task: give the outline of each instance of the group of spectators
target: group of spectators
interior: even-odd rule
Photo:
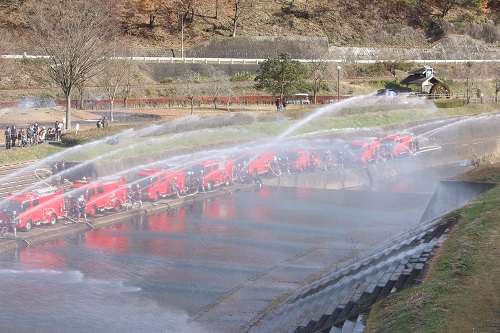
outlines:
[[[284,110],[286,111],[287,109],[288,102],[286,98],[280,99],[282,98],[277,98],[275,102],[276,108],[277,108],[277,112]]]
[[[46,140],[59,141],[60,139],[60,135],[63,130],[63,125],[60,121],[55,121],[54,127],[50,127],[47,129],[43,126],[38,126],[37,122],[25,128],[16,129],[16,125],[7,126],[5,132],[5,148],[10,149],[16,147],[22,147],[31,146],[44,143]]]

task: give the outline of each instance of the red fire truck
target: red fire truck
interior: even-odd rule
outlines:
[[[270,167],[273,160],[274,160],[275,154],[273,151],[266,151],[262,152],[246,152],[234,155],[234,162],[236,166],[240,173],[249,173],[255,175],[261,175],[266,174],[270,171]]]
[[[182,170],[162,170],[148,169],[139,171],[136,174],[137,183],[141,191],[143,201],[144,200],[149,200],[156,202],[160,196],[164,197],[178,194],[177,189],[183,191],[184,184],[185,172]]]
[[[374,161],[380,153],[381,145],[379,141],[355,141],[351,142],[347,153],[349,161],[355,163],[360,163],[365,164],[371,161]]]
[[[413,135],[388,135],[384,137],[384,138],[380,140],[381,146],[381,155],[384,157],[392,157],[390,158],[398,157],[404,155],[409,154],[411,150],[413,141]]]
[[[283,167],[284,168],[291,172],[302,172],[308,170],[312,171],[319,166],[320,162],[316,148],[303,148],[301,149],[294,149],[286,151],[281,158]]]
[[[63,190],[53,187],[46,188],[11,196],[4,201],[0,206],[0,219],[4,222],[14,222],[16,229],[20,229],[24,231],[30,231],[33,225],[48,224],[53,225],[57,223],[58,219],[65,216]]]
[[[83,195],[86,206],[86,213],[91,216],[95,215],[97,211],[103,211],[109,209],[116,211],[119,211],[124,202],[128,200],[127,189],[127,184],[125,179],[120,179],[116,180],[107,180],[102,182],[98,181],[78,180],[74,182],[70,190],[70,196],[77,198]]]
[[[203,185],[207,190],[211,190],[215,187],[223,184],[227,186],[236,179],[237,173],[236,167],[233,159],[227,159],[222,161],[214,160],[206,160],[190,167],[186,170],[187,178],[185,185],[188,189],[193,186],[190,176],[194,176],[199,179],[203,179]]]

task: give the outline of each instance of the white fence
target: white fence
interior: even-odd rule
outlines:
[[[111,59],[122,60],[127,60],[147,62],[170,63],[194,63],[217,64],[258,64],[268,59],[255,59],[233,58],[203,58],[159,57],[115,57]],[[348,63],[370,64],[373,63],[396,62],[421,63],[467,63],[471,62],[478,63],[489,63],[500,62],[500,59],[449,59],[445,60],[439,59],[415,59],[411,60],[397,59],[375,60],[356,60],[348,61],[344,59],[293,59],[302,62],[308,63],[317,62]],[[22,54],[24,55],[0,55],[0,58],[11,59],[21,59],[25,58],[30,59],[43,58],[47,58],[50,56],[41,56]]]

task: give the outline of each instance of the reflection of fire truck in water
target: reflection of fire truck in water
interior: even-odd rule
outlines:
[[[24,231],[29,231],[33,225],[48,224],[53,225],[57,223],[58,219],[66,215],[62,190],[54,187],[47,187],[47,188],[36,190],[29,192],[11,196],[0,204],[0,218],[3,223],[14,223],[15,227]]]
[[[128,199],[127,192],[127,183],[124,178],[117,180],[96,181],[88,180],[79,180],[74,182],[70,190],[70,202],[72,201],[71,197],[75,198],[84,197],[86,208],[86,213],[91,216],[95,215],[97,211],[111,210],[118,211]]]

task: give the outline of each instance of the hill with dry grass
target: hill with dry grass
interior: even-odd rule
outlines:
[[[181,22],[184,22],[184,48],[202,44],[214,38],[230,38],[233,33],[234,3],[239,2],[239,14],[236,26],[236,36],[304,36],[327,37],[330,45],[345,45],[419,47],[434,42],[449,33],[463,33],[491,44],[497,44],[500,40],[500,27],[493,22],[499,12],[475,10],[475,11],[454,7],[443,18],[435,7],[421,5],[416,8],[415,1],[397,0],[290,0],[277,0],[273,1],[261,0],[198,0],[164,1],[162,6],[155,12],[142,10],[133,4],[139,0],[116,0],[117,4],[115,12],[120,26],[120,36],[127,44],[137,47],[156,47],[178,52],[181,48]],[[22,23],[12,1],[0,0],[0,30],[4,31],[4,36],[10,36],[10,42],[6,48],[14,49],[23,45],[28,30]],[[180,13],[175,3],[191,4]]]

